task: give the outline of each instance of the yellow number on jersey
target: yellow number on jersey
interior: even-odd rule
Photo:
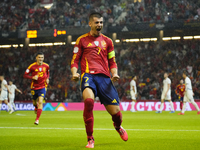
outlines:
[[[98,54],[100,53],[101,49],[100,47],[96,47],[99,49]]]
[[[85,82],[86,82],[90,79],[87,77],[83,77],[86,78]]]

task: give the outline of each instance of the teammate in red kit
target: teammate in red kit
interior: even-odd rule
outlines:
[[[36,62],[30,65],[27,69],[24,75],[24,78],[30,79],[32,80],[31,85],[31,92],[32,96],[33,104],[35,107],[36,119],[34,123],[34,124],[38,125],[39,123],[39,119],[42,112],[43,106],[43,100],[45,96],[46,92],[46,89],[49,82],[49,65],[43,62],[44,60],[44,54],[41,52],[40,52],[36,54]],[[31,76],[29,75],[30,73],[31,75]]]
[[[185,84],[183,84],[183,80],[181,78],[180,83],[181,84],[177,85],[175,92],[179,97],[180,103],[180,107],[182,111],[182,109],[183,101],[185,89]]]
[[[119,104],[119,99],[118,94],[112,82],[119,80],[118,72],[117,69],[117,65],[115,61],[115,57],[114,46],[112,40],[101,33],[103,26],[103,16],[99,13],[95,12],[90,14],[89,19],[89,25],[91,28],[90,32],[83,35],[78,38],[74,47],[73,53],[73,57],[71,63],[72,80],[76,81],[80,79],[80,74],[77,73],[79,60],[81,63],[81,86],[84,102],[84,109],[83,116],[87,135],[88,143],[86,148],[94,148],[93,125],[94,121],[93,114],[94,100],[97,95],[100,99],[100,102],[104,105],[109,114],[112,116],[113,124],[116,130],[124,141],[128,141],[128,136],[126,131],[121,127],[122,119],[122,115],[120,111]],[[112,80],[110,77],[110,71],[112,75]]]

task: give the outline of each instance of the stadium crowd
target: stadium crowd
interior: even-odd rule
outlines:
[[[84,27],[88,25],[88,16],[91,10],[94,10],[102,13],[104,18],[108,22],[104,25],[116,25],[138,23],[162,23],[178,21],[183,21],[188,22],[199,21],[200,11],[200,0],[176,0],[178,1],[170,0],[117,0],[113,1],[109,0],[108,1],[104,0],[97,1],[93,0],[55,0],[55,2],[51,9],[47,10],[46,8],[42,7],[38,7],[39,0],[2,0],[0,3],[0,31],[5,32],[16,31],[23,23],[28,22],[28,29],[38,29],[45,30],[55,28],[61,28],[69,26],[71,27],[75,27],[79,26]]]
[[[200,98],[200,51],[200,40],[181,40],[179,41],[164,41],[161,45],[157,42],[149,42],[125,43],[115,46],[116,60],[118,64],[120,79],[118,82],[114,83],[119,93],[120,100],[130,100],[129,86],[131,78],[134,74],[138,76],[137,86],[138,90],[138,99],[144,100],[149,99],[160,99],[163,77],[163,73],[166,71],[170,73],[169,77],[172,81],[172,99],[176,101],[177,97],[174,91],[181,77],[181,70],[187,69],[192,80],[194,93],[194,97],[198,99]],[[30,80],[23,79],[23,74],[28,66],[35,61],[34,54],[39,51],[43,52],[45,56],[45,62],[50,65],[50,82],[47,93],[46,99],[53,101],[75,101],[73,102],[81,101],[80,80],[78,84],[71,81],[70,63],[72,56],[72,46],[62,46],[42,47],[19,48],[0,49],[1,60],[0,61],[0,74],[4,74],[7,81],[12,80],[17,87],[23,91],[23,94],[16,93],[16,100],[31,100],[30,85]]]

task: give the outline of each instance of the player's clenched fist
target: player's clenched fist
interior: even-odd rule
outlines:
[[[78,73],[74,74],[73,73],[71,80],[76,81],[78,81],[80,77],[80,74]]]
[[[38,75],[35,75],[35,77],[34,75],[32,79],[34,80],[38,80]]]
[[[120,77],[116,74],[114,74],[112,78],[112,80],[113,82],[118,81]]]

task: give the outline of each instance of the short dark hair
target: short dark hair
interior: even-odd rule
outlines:
[[[37,52],[35,57],[37,57],[39,55],[44,55],[43,52]]]
[[[136,77],[136,75],[133,75],[132,78]]]
[[[94,17],[101,18],[102,16],[102,14],[98,12],[91,12],[89,16],[89,18],[90,22],[93,18]]]
[[[181,73],[184,74],[187,76],[188,76],[188,72],[185,70]]]

